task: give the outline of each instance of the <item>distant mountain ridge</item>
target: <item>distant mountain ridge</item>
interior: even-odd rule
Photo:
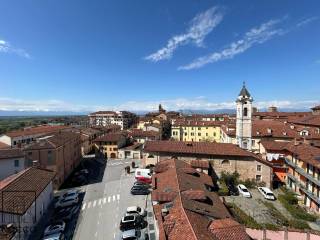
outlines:
[[[24,117],[41,116],[70,116],[83,115],[87,115],[91,112],[81,112],[59,111],[8,111],[0,110],[0,117],[19,117],[26,116]],[[173,110],[181,113],[186,115],[195,114],[223,114],[221,113],[230,114],[234,114],[236,113],[235,109],[224,109],[210,110],[200,109],[196,110],[188,109],[182,109],[178,110]],[[310,111],[308,108],[300,109],[280,108],[279,111],[286,112],[297,112]],[[139,115],[144,115],[149,112],[147,111],[131,111]],[[261,109],[258,111],[262,112],[267,110],[266,109]]]

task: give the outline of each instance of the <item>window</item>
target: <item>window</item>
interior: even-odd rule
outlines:
[[[255,140],[252,140],[252,146],[256,145],[255,144]]]
[[[198,130],[201,130],[201,127],[198,127]]]
[[[194,127],[192,127],[191,130],[194,130]]]
[[[13,141],[13,145],[16,145],[17,144],[16,141]]]
[[[214,131],[213,136],[216,137],[216,133]]]
[[[198,133],[198,136],[201,136],[201,133]]]
[[[20,164],[19,160],[14,160],[14,165],[15,167],[19,167],[19,162]]]
[[[244,109],[244,116],[247,116],[248,114],[248,110],[246,106]]]
[[[208,136],[208,133],[206,133],[206,136]]]
[[[261,172],[261,165],[257,165],[257,171],[260,172]]]
[[[53,161],[52,151],[48,151],[48,159],[47,164],[49,165],[53,165],[54,164]]]
[[[230,164],[229,160],[222,160],[221,164],[224,165],[229,165]]]
[[[187,132],[186,131],[184,135],[187,136]]]
[[[191,136],[194,136],[194,133],[192,131]]]
[[[256,175],[256,181],[259,182],[262,180],[262,176],[260,175]]]

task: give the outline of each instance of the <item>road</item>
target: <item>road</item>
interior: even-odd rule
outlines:
[[[134,181],[134,173],[126,177],[124,170],[125,166],[131,165],[131,160],[109,160],[101,182],[86,186],[84,199],[82,203],[81,210],[73,239],[78,240],[105,240],[120,239],[119,223],[127,207],[136,205],[144,207],[146,196],[132,196],[130,193],[130,189]]]

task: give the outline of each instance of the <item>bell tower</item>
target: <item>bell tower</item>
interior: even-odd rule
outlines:
[[[246,87],[244,82],[241,90],[236,101],[236,106],[237,110],[236,115],[236,137],[237,143],[240,147],[244,149],[251,150],[252,148],[252,105],[253,99],[250,94]]]

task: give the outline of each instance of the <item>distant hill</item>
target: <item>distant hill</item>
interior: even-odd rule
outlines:
[[[8,111],[0,110],[0,117],[7,117],[9,116],[13,117],[26,116],[34,117],[39,116],[70,116],[87,115],[91,112],[81,112],[59,111]],[[230,114],[234,114],[236,113],[235,109],[224,109],[210,110],[200,109],[196,110],[188,109],[182,109],[178,110],[174,110],[176,111],[186,115],[195,114],[223,114],[221,113]],[[280,111],[287,112],[294,112],[311,111],[308,109],[296,109],[285,108],[281,109],[277,109]],[[131,111],[139,115],[144,115],[149,112],[147,111]],[[266,111],[266,109],[259,109],[260,112]]]

